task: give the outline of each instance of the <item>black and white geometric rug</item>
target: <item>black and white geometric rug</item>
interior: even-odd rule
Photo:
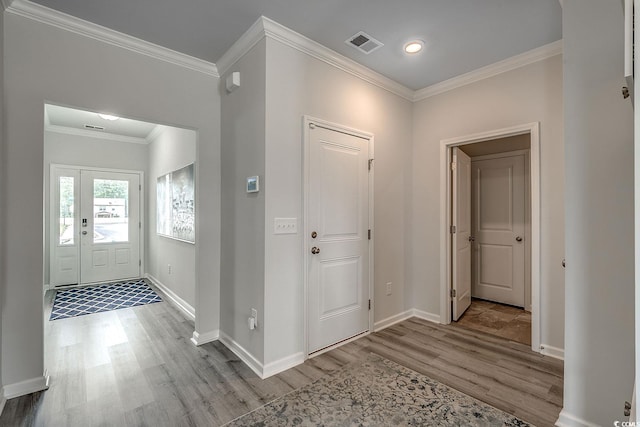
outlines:
[[[54,320],[131,307],[163,301],[156,292],[150,288],[144,280],[134,280],[87,287],[70,289],[56,292],[50,320]]]

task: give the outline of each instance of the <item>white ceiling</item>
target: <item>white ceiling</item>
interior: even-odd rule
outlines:
[[[562,11],[558,0],[286,0],[120,0],[98,1],[76,0],[33,0],[40,4],[164,47],[215,63],[244,32],[262,15],[312,39],[414,90],[420,89],[561,39]],[[359,31],[364,31],[385,45],[367,56],[346,44],[345,40]],[[402,52],[402,45],[414,38],[424,39],[426,48],[420,55],[408,56]]]
[[[140,140],[134,142],[146,143],[151,132],[156,128],[156,124],[124,118],[120,118],[114,121],[110,121],[99,117],[98,113],[49,104],[45,104],[45,124],[48,130],[54,130],[67,131],[71,129],[88,135],[92,133],[97,137],[104,137],[109,138],[115,135],[131,138],[131,143],[135,139]],[[91,125],[104,127],[104,130],[95,130],[87,129],[84,125]]]

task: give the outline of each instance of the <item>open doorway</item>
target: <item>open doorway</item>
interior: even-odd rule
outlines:
[[[530,345],[534,351],[540,351],[539,332],[539,145],[538,124],[534,123],[516,127],[441,141],[441,175],[446,186],[443,197],[441,245],[444,251],[441,308],[443,323],[457,321],[480,330]]]

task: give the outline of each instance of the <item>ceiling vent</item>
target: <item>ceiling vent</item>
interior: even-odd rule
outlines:
[[[96,125],[84,124],[84,128],[94,130],[104,130],[105,128],[101,126]]]
[[[374,51],[383,46],[383,43],[375,39],[364,32],[360,31],[345,41],[345,43],[353,47],[366,54],[369,54]]]

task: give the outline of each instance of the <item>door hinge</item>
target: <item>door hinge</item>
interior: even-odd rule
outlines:
[[[456,232],[456,227],[455,225],[451,225],[450,228],[450,232],[451,234],[455,234]]]
[[[141,266],[141,260],[139,260],[139,266]]]
[[[372,164],[374,160],[373,158],[371,159],[369,159],[368,162],[368,170],[370,171],[372,167]]]
[[[141,184],[139,184],[139,191],[141,191]]]
[[[368,309],[371,310],[371,299],[369,299],[368,302]]]
[[[456,164],[457,163],[453,162],[451,164],[451,170],[454,171],[456,170]]]
[[[450,294],[451,297],[454,298],[456,297],[456,291],[455,289],[451,289]]]
[[[371,229],[368,229],[368,240],[371,240]]]

